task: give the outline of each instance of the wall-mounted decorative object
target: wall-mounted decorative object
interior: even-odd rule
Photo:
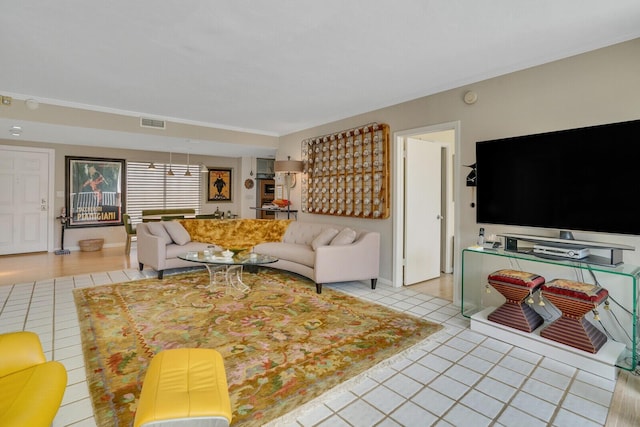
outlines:
[[[476,163],[469,165],[464,165],[472,169],[466,177],[466,186],[471,188],[471,198],[472,200],[470,204],[470,208],[475,208],[475,187],[477,187],[477,172]]]
[[[125,159],[113,159],[66,156],[66,199],[65,203],[68,220],[66,227],[70,228],[123,225],[122,215],[125,210]]]
[[[465,166],[471,168],[471,172],[467,175],[466,180],[466,186],[471,187],[476,187],[477,185],[476,164],[477,163],[475,163],[471,165],[467,165]]]
[[[232,169],[228,168],[208,168],[208,201],[213,201],[217,202],[224,201],[232,201]]]
[[[309,213],[377,219],[388,218],[390,213],[389,162],[389,126],[385,124],[372,123],[364,126],[335,133],[303,140],[301,149],[304,166],[302,181],[302,211]]]

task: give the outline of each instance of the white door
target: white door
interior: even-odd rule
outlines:
[[[404,285],[410,285],[440,276],[441,214],[441,148],[439,144],[408,138],[405,144],[405,201],[404,256],[405,260],[404,273]]]
[[[47,251],[47,245],[49,232],[48,228],[49,194],[49,154],[45,152],[1,149],[0,162],[0,255],[32,252]]]

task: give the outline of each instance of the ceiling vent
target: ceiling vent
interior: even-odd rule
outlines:
[[[147,118],[140,118],[140,125],[141,127],[158,129],[165,129],[166,127],[166,122],[163,120],[159,120]]]

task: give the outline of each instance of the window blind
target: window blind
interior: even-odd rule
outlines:
[[[202,174],[198,173],[198,168],[191,165],[190,170],[193,176],[184,176],[188,165],[174,164],[170,166],[175,176],[166,176],[170,165],[156,163],[156,169],[148,169],[149,163],[133,162],[127,161],[127,189],[126,193],[127,213],[131,216],[133,224],[141,222],[142,210],[147,209],[162,209],[193,208],[197,214],[200,210],[201,178]]]

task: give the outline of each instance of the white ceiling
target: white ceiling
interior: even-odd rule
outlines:
[[[35,98],[41,102],[237,130],[279,136],[318,125],[635,38],[640,37],[640,0],[277,0],[261,1],[241,0],[112,0],[99,2],[83,0],[0,0],[0,93],[19,99]]]

